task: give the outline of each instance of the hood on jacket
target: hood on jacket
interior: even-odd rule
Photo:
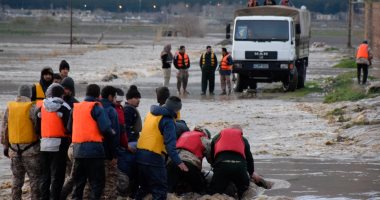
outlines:
[[[57,97],[52,97],[44,99],[43,103],[45,108],[48,112],[55,112],[59,110],[62,106],[64,106],[70,110],[71,109],[69,105],[61,98]]]
[[[52,80],[48,82],[43,79],[43,75],[47,74],[51,74],[52,77],[53,77],[54,74],[52,68],[50,67],[44,67],[41,71],[40,80],[40,84],[42,85],[44,93],[46,91],[48,87],[52,84],[53,80],[53,78],[51,79]]]
[[[172,117],[176,117],[176,113],[173,111],[172,111],[165,107],[156,105],[152,105],[150,109],[150,111],[153,115],[158,116],[160,115]]]
[[[45,93],[46,98],[52,97],[53,95],[52,96],[52,91],[54,87],[63,87],[58,83],[52,83],[47,89]]]

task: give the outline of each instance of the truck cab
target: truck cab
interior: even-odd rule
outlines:
[[[285,91],[293,91],[297,88],[303,87],[305,81],[309,50],[310,15],[305,15],[307,19],[303,19],[303,24],[300,23],[301,12],[306,13],[305,10],[298,9],[281,6],[264,6],[258,7],[242,9],[235,12],[232,51],[232,56],[234,60],[233,72],[237,74],[237,79],[235,91],[240,92],[244,89],[248,88],[255,89],[258,82],[274,82],[281,81]],[[304,27],[305,37],[301,37],[301,27]]]

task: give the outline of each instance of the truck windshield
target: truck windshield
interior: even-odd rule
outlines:
[[[268,20],[237,20],[235,27],[235,40],[238,41],[247,41],[245,40],[252,41],[289,41],[289,25],[288,21]]]

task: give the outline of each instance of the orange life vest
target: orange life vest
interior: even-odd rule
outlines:
[[[43,100],[36,100],[36,106],[37,108],[41,108],[43,104]]]
[[[62,120],[57,114],[57,112],[48,112],[46,109],[44,103],[41,108],[41,134],[42,138],[56,138],[69,137],[65,134],[66,128],[65,130],[64,124]]]
[[[221,69],[224,70],[232,70],[232,65],[229,65],[228,62],[228,57],[231,55],[229,54],[225,55],[223,58],[222,56],[221,65]]]
[[[356,57],[357,59],[362,58],[368,59],[369,57],[368,48],[368,44],[361,44],[358,48],[357,54]]]
[[[176,148],[184,149],[191,152],[192,153],[201,160],[204,158],[203,153],[205,149],[205,148],[202,143],[201,138],[202,137],[207,137],[204,133],[196,131],[187,131],[189,132],[184,132],[178,140],[176,144]]]
[[[240,130],[236,129],[223,129],[220,134],[220,138],[216,141],[215,146],[215,150],[214,157],[216,157],[218,153],[226,151],[230,151],[238,153],[244,157],[245,159],[245,145],[243,139],[242,133]]]
[[[73,122],[72,141],[73,143],[96,142],[101,142],[103,141],[103,137],[99,129],[96,121],[92,118],[91,113],[91,112],[93,108],[97,103],[98,102],[88,102],[84,101],[79,103],[74,103],[73,114]]]
[[[183,63],[183,59],[184,61],[186,66],[190,65],[189,64],[189,58],[187,54],[185,52],[183,57],[182,54],[178,53],[177,53],[177,64],[178,68],[184,68]]]

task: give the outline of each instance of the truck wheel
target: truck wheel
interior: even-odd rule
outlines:
[[[304,63],[300,70],[298,70],[298,78],[297,89],[304,88],[305,84],[304,86],[305,83],[306,77],[306,69],[307,69],[305,65]]]
[[[283,89],[285,92],[290,91],[295,91],[295,90],[297,87],[298,81],[298,77],[297,68],[294,68],[293,74],[291,73],[289,73],[289,75],[286,79],[282,81],[283,85]]]
[[[243,76],[242,76],[239,74],[237,74],[237,78],[235,82],[234,83],[234,91],[237,92],[243,92],[243,90],[247,88],[247,85],[246,81],[248,81],[244,79]]]

